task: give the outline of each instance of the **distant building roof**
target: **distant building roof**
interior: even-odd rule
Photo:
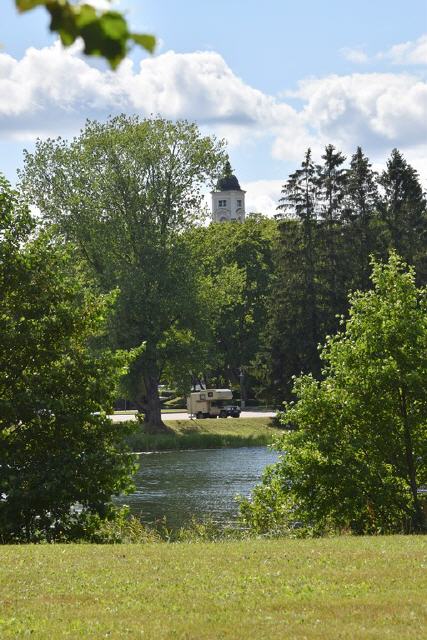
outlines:
[[[223,176],[218,180],[216,187],[218,191],[241,190],[239,182],[236,176],[232,172],[231,166],[228,160],[225,164]]]
[[[219,179],[217,183],[217,190],[220,191],[237,190],[241,190],[239,182],[236,176],[232,174],[233,175],[225,176]]]

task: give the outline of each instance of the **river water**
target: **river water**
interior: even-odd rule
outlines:
[[[214,521],[223,524],[230,523],[236,518],[238,507],[235,498],[236,494],[247,497],[260,479],[265,466],[276,461],[278,454],[265,447],[238,448],[144,453],[139,455],[140,465],[134,480],[137,490],[132,494],[120,498],[119,502],[129,505],[131,512],[146,523],[152,523],[165,516],[169,527],[176,528],[188,522],[193,515],[199,520],[209,517]]]

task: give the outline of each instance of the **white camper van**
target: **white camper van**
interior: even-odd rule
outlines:
[[[215,418],[219,416],[222,417],[227,417],[227,412],[223,408],[233,397],[231,389],[205,389],[196,392],[192,392],[187,398],[187,408],[190,416],[194,416],[198,419],[211,417]]]

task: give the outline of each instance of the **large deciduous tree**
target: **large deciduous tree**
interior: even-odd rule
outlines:
[[[111,410],[117,384],[125,365],[125,354],[113,353],[99,347],[96,343],[105,328],[105,320],[111,306],[111,296],[100,296],[88,290],[85,283],[87,276],[79,267],[75,251],[57,244],[48,233],[35,234],[35,224],[27,208],[0,176],[0,541],[5,542],[72,539],[88,536],[95,522],[112,514],[111,495],[120,493],[129,487],[133,461],[122,445],[124,432],[111,423],[107,415]]]
[[[319,533],[327,531],[350,531],[356,533],[424,531],[426,525],[417,489],[427,481],[427,288],[416,289],[414,268],[408,268],[396,254],[392,254],[387,264],[373,263],[373,290],[352,295],[349,317],[338,334],[328,339],[322,355],[325,363],[324,380],[318,383],[310,374],[295,381],[296,402],[287,405],[281,419],[284,425],[291,425],[297,430],[283,436],[276,446],[283,454],[281,460],[266,473],[263,484],[255,490],[252,502],[243,502],[243,516],[255,528],[261,530],[283,525],[291,528],[297,522],[306,529]]]
[[[164,370],[171,358],[182,357],[185,344],[191,351],[192,337],[200,328],[200,318],[197,312],[200,290],[190,248],[182,234],[201,216],[202,204],[201,188],[210,177],[215,176],[223,162],[222,144],[209,137],[202,137],[196,125],[183,121],[173,123],[160,118],[140,120],[136,117],[118,116],[104,123],[88,122],[81,135],[69,142],[60,139],[38,142],[34,154],[26,154],[22,183],[29,197],[40,209],[45,220],[54,224],[66,238],[75,242],[96,276],[103,290],[120,289],[116,305],[116,315],[110,331],[115,345],[122,348],[133,348],[145,342],[145,352],[132,364],[127,383],[131,398],[144,413],[147,431],[166,430],[161,419],[158,385]]]

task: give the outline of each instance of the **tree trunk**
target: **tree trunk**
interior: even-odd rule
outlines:
[[[169,430],[162,420],[161,411],[161,407],[158,389],[158,379],[154,376],[146,374],[144,375],[145,391],[145,401],[143,406],[143,410],[145,415],[144,426],[145,431],[152,434],[159,433],[167,433]]]
[[[242,410],[246,408],[247,396],[246,376],[245,375],[243,371],[244,370],[240,370],[239,378],[240,388],[240,405]]]
[[[422,531],[424,527],[424,517],[421,505],[418,496],[418,489],[416,479],[416,471],[413,453],[413,447],[408,415],[407,408],[407,401],[405,389],[401,388],[399,391],[400,399],[401,414],[403,422],[405,453],[408,477],[413,501],[413,512],[411,520],[412,529],[415,531]]]
[[[144,414],[144,428],[147,433],[166,433],[170,431],[162,421],[160,401],[158,387],[159,377],[155,354],[148,353],[148,349],[132,363],[127,380],[127,387],[131,399],[135,404],[140,414]]]

